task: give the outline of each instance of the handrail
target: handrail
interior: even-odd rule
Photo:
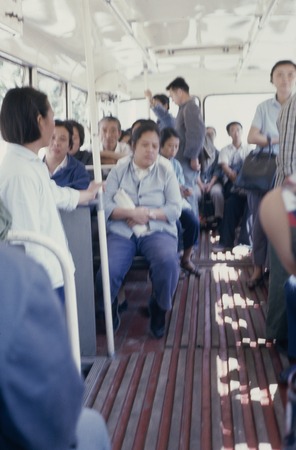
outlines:
[[[67,326],[73,358],[80,373],[81,370],[81,364],[80,351],[79,334],[78,321],[77,306],[75,282],[74,276],[72,272],[71,265],[68,257],[52,239],[44,235],[29,231],[13,231],[9,230],[6,240],[8,241],[21,242],[31,242],[45,247],[55,254],[60,263],[64,278],[65,300],[65,306]]]

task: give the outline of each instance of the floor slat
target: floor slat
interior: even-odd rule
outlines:
[[[277,352],[274,344],[265,340],[265,323],[267,299],[267,283],[251,291],[245,284],[251,271],[251,259],[229,254],[212,254],[211,249],[216,237],[202,233],[200,247],[194,258],[203,272],[200,278],[192,276],[180,278],[174,300],[172,311],[167,314],[167,329],[164,339],[156,340],[149,335],[149,318],[147,314],[147,306],[151,290],[151,283],[144,281],[127,282],[125,287],[128,301],[128,310],[122,314],[121,326],[115,338],[116,357],[112,359],[104,358],[93,366],[86,381],[86,404],[101,412],[106,419],[114,450],[181,450],[280,449],[284,430],[286,388],[277,384],[277,374],[289,364],[287,358]],[[106,337],[98,332],[98,355],[106,353]]]

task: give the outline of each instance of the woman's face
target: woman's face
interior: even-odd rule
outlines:
[[[295,67],[291,64],[282,64],[275,68],[272,78],[272,82],[276,88],[277,92],[278,92],[290,95],[295,85],[296,75],[296,71]]]
[[[133,148],[134,152],[134,161],[136,165],[143,169],[146,169],[152,165],[153,165],[157,158],[159,151],[159,137],[157,133],[153,131],[145,131],[137,141]]]
[[[46,153],[59,163],[62,162],[69,151],[69,131],[63,126],[55,126],[51,139],[49,146]]]
[[[176,136],[172,136],[166,140],[162,148],[161,149],[161,154],[168,159],[175,157],[179,147],[179,138],[175,137]]]

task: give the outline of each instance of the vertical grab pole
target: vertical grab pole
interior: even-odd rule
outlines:
[[[144,62],[143,66],[144,78],[144,90],[147,90],[148,88],[148,68],[147,63]],[[147,99],[146,103],[147,105],[147,110],[148,118],[152,117],[151,116],[150,111],[150,102],[148,98]]]
[[[89,4],[89,0],[83,0],[82,2],[78,1],[77,4],[80,5],[83,29],[86,63],[86,68],[88,87],[88,97],[89,103],[91,124],[92,144],[95,181],[102,182],[101,168],[101,164],[99,152],[99,140],[97,128],[98,126],[98,117],[96,103],[95,83],[94,74],[94,65],[92,48],[91,29],[92,25]],[[105,216],[103,204],[103,192],[101,187],[98,194],[98,204],[97,213],[99,236],[103,287],[106,328],[107,344],[109,357],[114,355],[114,341],[111,304],[109,271],[106,233]]]

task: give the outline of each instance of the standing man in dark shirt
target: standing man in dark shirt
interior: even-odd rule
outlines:
[[[203,147],[205,135],[205,127],[201,115],[200,110],[195,98],[189,94],[189,86],[183,78],[177,76],[166,88],[175,104],[179,105],[179,110],[176,120],[175,127],[180,137],[180,146],[176,157],[180,162],[183,169],[186,185],[192,188],[194,193],[188,200],[190,203],[195,214],[198,215],[198,206],[196,191],[196,182],[200,166],[198,160],[199,155]]]

